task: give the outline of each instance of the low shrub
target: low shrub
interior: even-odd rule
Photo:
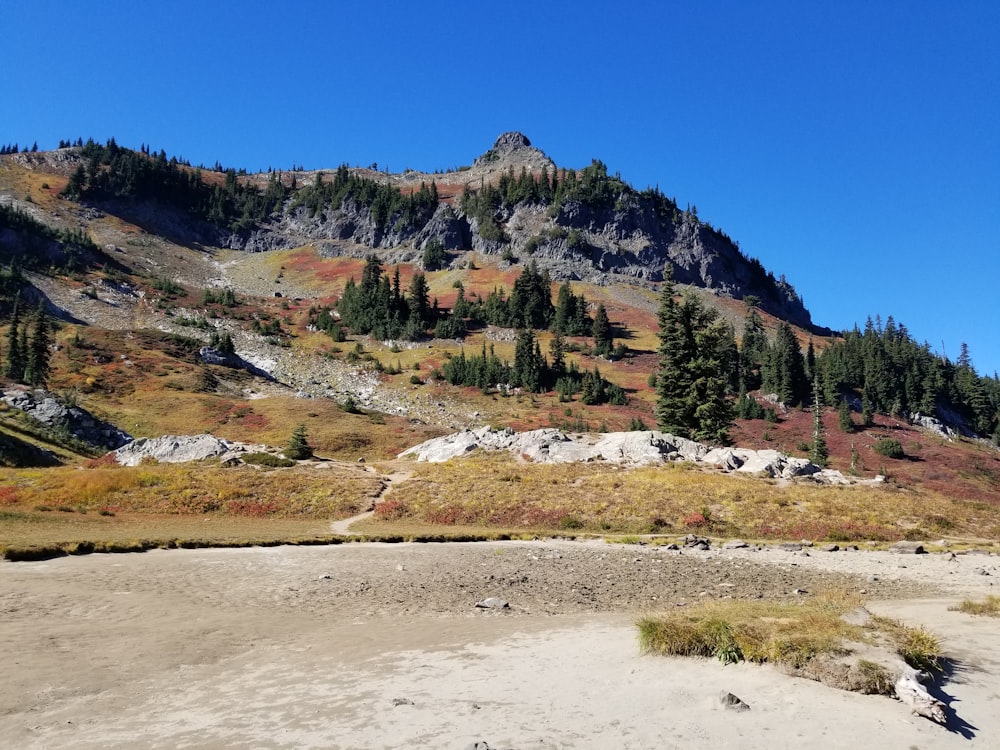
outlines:
[[[272,454],[263,452],[247,453],[243,458],[244,463],[272,468],[285,468],[295,466],[296,462],[286,458]]]
[[[902,459],[905,455],[902,445],[899,440],[888,438],[883,438],[876,441],[873,446],[876,453],[885,457],[895,459]]]

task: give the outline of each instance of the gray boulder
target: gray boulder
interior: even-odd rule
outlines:
[[[30,389],[12,388],[3,392],[3,401],[12,408],[24,412],[48,428],[67,431],[74,438],[94,447],[109,449],[115,449],[131,441],[132,436],[112,424],[99,419],[85,409],[76,405],[67,405],[50,392],[40,389]]]

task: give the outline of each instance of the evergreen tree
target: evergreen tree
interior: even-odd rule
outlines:
[[[25,360],[26,352],[22,349],[19,337],[20,317],[20,297],[18,293],[14,300],[8,333],[7,352],[7,359],[4,370],[4,375],[12,380],[19,382],[24,378]]]
[[[839,404],[838,411],[838,427],[844,432],[849,433],[853,433],[855,429],[855,424],[852,415],[850,406],[847,399],[842,399]]]
[[[565,374],[565,343],[562,335],[557,327],[550,342],[549,352],[551,357],[551,369],[553,378],[557,380]]]
[[[745,300],[748,306],[739,354],[739,375],[742,388],[747,391],[758,390],[761,386],[761,374],[762,364],[766,355],[768,344],[762,321],[756,307],[759,301],[756,297],[748,296]]]
[[[429,327],[432,323],[431,308],[429,298],[429,288],[423,273],[417,272],[412,278],[407,298],[410,315],[410,320],[414,321],[421,331]]]
[[[44,304],[40,301],[34,317],[34,323],[25,365],[24,380],[29,384],[35,387],[44,387],[48,379],[50,368],[50,349],[49,322],[44,308]]]
[[[726,377],[727,363],[722,361],[732,336],[731,330],[713,309],[705,307],[694,295],[685,295],[679,304],[674,298],[674,283],[669,276],[662,290],[659,314],[659,374],[657,378],[657,400],[656,413],[660,429],[682,437],[721,443],[728,443],[728,428],[732,424],[734,412],[732,402],[728,397]]]
[[[528,391],[535,392],[541,392],[542,388],[545,365],[533,333],[528,329],[522,329],[519,333],[515,348],[515,357],[513,367],[513,376],[514,384]]]
[[[813,409],[814,423],[813,438],[810,459],[813,463],[821,467],[825,467],[829,459],[829,452],[825,437],[825,428],[822,419],[822,405],[818,377],[813,382]]]
[[[610,357],[613,350],[613,341],[610,322],[605,308],[603,304],[599,304],[595,316],[594,322],[592,328],[592,333],[594,345],[594,351],[597,356]]]
[[[304,460],[313,457],[313,450],[308,442],[306,430],[304,424],[300,423],[294,430],[290,439],[284,452],[286,458],[293,460]]]
[[[792,406],[804,404],[808,390],[808,381],[806,377],[804,360],[795,335],[790,325],[784,321],[778,324],[774,342],[768,349],[762,371],[762,387],[765,391],[775,393],[783,403]]]

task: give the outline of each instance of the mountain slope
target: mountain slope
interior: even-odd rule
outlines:
[[[504,133],[472,166],[447,173],[426,174],[410,171],[396,175],[343,166],[334,170],[250,175],[192,169],[161,154],[136,153],[109,141],[104,147],[93,142],[47,154],[18,154],[8,158],[34,169],[55,168],[69,177],[64,195],[122,218],[185,246],[209,245],[247,250],[290,249],[311,243],[326,256],[360,257],[377,249],[385,262],[421,262],[428,247],[442,250],[453,268],[466,265],[468,251],[524,261],[531,257],[555,279],[584,280],[595,283],[661,281],[669,269],[676,281],[737,299],[755,296],[761,308],[798,326],[809,327],[812,319],[791,285],[742,253],[729,237],[656,190],[635,190],[597,161],[579,171],[557,166],[520,133]]]

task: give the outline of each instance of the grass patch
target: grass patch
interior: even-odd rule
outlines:
[[[802,602],[791,603],[735,600],[706,602],[661,616],[645,617],[637,621],[642,652],[663,655],[713,657],[727,664],[743,661],[774,664],[797,670],[819,656],[844,654],[848,642],[873,642],[880,639],[889,641],[898,654],[917,669],[937,669],[941,646],[936,637],[921,628],[910,628],[892,620],[872,617],[867,626],[849,624],[842,617],[862,604],[858,598],[843,592],[828,592]],[[883,693],[891,689],[889,677],[885,669],[871,662],[866,665],[862,660],[859,664],[861,692]]]
[[[512,529],[542,529],[552,534],[571,529],[580,533],[626,535],[653,534],[682,535],[692,532],[708,536],[759,539],[812,539],[846,543],[864,541],[895,541],[905,538],[908,528],[896,522],[901,518],[911,519],[920,529],[936,529],[934,518],[951,518],[953,536],[987,537],[1000,535],[1000,506],[971,507],[969,503],[929,492],[902,491],[891,486],[838,487],[796,482],[785,486],[751,477],[707,472],[686,464],[626,469],[605,463],[533,464],[502,453],[479,452],[457,460],[436,464],[413,463],[412,477],[376,508],[375,520],[448,526],[457,525]]]
[[[246,454],[242,458],[243,462],[249,464],[271,468],[288,468],[296,465],[295,461],[272,454],[263,452],[255,452]]]
[[[955,611],[960,611],[967,614],[996,617],[1000,617],[1000,596],[992,595],[987,595],[984,601],[964,600],[951,609]]]

